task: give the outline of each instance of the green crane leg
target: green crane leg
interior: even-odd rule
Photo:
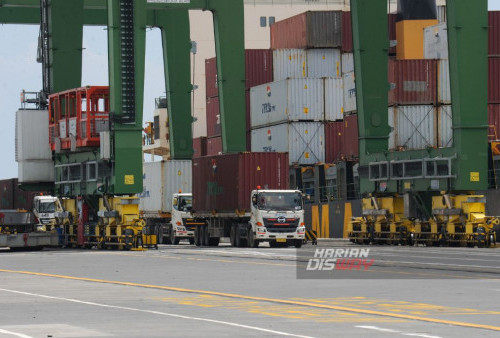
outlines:
[[[246,118],[245,87],[245,67],[244,44],[244,14],[243,1],[225,0],[218,1],[209,1],[209,9],[213,11],[215,35],[215,41],[217,60],[218,82],[223,148],[223,152],[226,153],[246,151]]]
[[[457,150],[455,190],[487,190],[487,164],[488,160],[487,149],[487,134],[488,130],[487,113],[487,66],[488,17],[487,0],[470,1],[466,0],[447,0],[448,36],[451,86],[454,136],[454,145]]]
[[[83,28],[83,0],[76,0],[72,1],[62,0],[51,0],[49,4],[49,33],[50,85],[50,92],[59,92],[69,89],[76,88],[81,86],[82,69],[82,50]]]
[[[172,159],[191,159],[193,154],[192,137],[192,126],[191,97],[192,86],[190,80],[190,51],[191,47],[190,36],[189,14],[187,10],[165,10],[158,13],[158,24],[161,28],[167,98],[169,121],[170,151]]]
[[[142,192],[143,188],[142,179],[142,143],[141,138],[144,83],[145,54],[146,6],[145,0],[133,0],[133,24],[130,28],[130,22],[121,21],[120,3],[130,2],[126,0],[108,0],[108,32],[110,100],[110,110],[113,116],[112,130],[114,170],[109,193],[120,194],[132,194]]]

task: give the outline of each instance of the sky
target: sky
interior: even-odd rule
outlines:
[[[0,25],[0,164],[0,179],[14,178],[18,176],[15,158],[15,113],[20,107],[20,94],[23,89],[27,91],[39,91],[42,87],[42,80],[41,65],[36,62],[39,27],[27,25]],[[108,85],[107,71],[107,34],[103,27],[85,27],[83,41],[83,62],[82,85]],[[144,107],[144,121],[153,121],[154,98],[165,95],[165,90],[160,33],[158,29],[149,29],[147,32]],[[489,10],[500,10],[500,0],[488,0]]]

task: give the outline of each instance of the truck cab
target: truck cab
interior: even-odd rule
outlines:
[[[192,245],[194,242],[194,235],[196,224],[194,224],[191,212],[192,210],[192,202],[193,198],[191,193],[177,193],[173,195],[172,202],[170,227],[167,227],[169,238],[169,242],[172,244],[178,244],[181,239],[188,239]]]
[[[303,197],[302,193],[297,190],[264,190],[258,189],[251,192],[251,210],[250,227],[248,237],[248,246],[257,247],[260,242],[269,242],[271,247],[293,245],[299,249],[304,241],[305,231]]]
[[[63,208],[60,202],[59,198],[52,196],[42,196],[35,196],[33,202],[33,212],[36,218],[39,225],[52,225],[56,222],[55,215],[63,211]]]

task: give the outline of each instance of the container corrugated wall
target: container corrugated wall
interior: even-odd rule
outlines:
[[[207,143],[206,142],[207,138],[205,137],[198,137],[193,139],[193,148],[194,152],[193,154],[193,158],[197,157],[206,156],[206,147]]]
[[[393,60],[394,64],[395,78],[396,87],[395,90],[395,102],[402,105],[411,104],[435,104],[437,95],[437,60]]]
[[[452,105],[443,105],[438,108],[438,147],[442,148],[453,147],[453,136]]]
[[[354,54],[352,53],[343,53],[342,56],[342,74],[353,72],[354,72]]]
[[[166,204],[163,198],[162,190],[162,185],[164,181],[162,174],[164,163],[163,161],[158,161],[154,162],[147,162],[143,164],[143,192],[139,194],[140,202],[140,210],[146,212],[156,212],[165,211]]]
[[[212,98],[207,98],[206,109],[207,133],[207,137],[213,137],[220,136],[221,134],[220,112],[219,99],[217,96]]]
[[[449,60],[438,60],[438,103],[443,104],[451,104],[451,92],[450,81],[449,64]]]
[[[401,106],[395,107],[394,123],[395,125],[395,147],[398,148],[400,147],[407,150],[416,149],[424,149],[428,147],[436,147],[436,135],[435,131],[436,115],[436,108],[431,105],[417,105],[413,106]]]
[[[447,21],[446,18],[446,6],[437,6],[437,18],[439,23],[443,23]]]
[[[355,160],[359,158],[359,138],[358,123],[357,114],[353,114],[345,117],[344,120],[344,129],[343,152],[343,157],[347,160]]]
[[[16,112],[15,147],[16,161],[33,160],[52,160],[52,153],[49,144],[49,115],[47,110],[19,110]]]
[[[325,120],[330,121],[343,120],[343,103],[344,99],[343,80],[342,78],[325,78]]]
[[[324,79],[319,79],[308,78],[304,79],[289,79],[254,87],[250,90],[251,112],[251,128],[267,125],[274,124],[290,120],[309,120],[322,121],[324,117]]]
[[[311,49],[307,51],[307,77],[341,77],[341,56],[340,49]]]
[[[489,56],[500,56],[500,11],[489,11],[488,15],[489,23]]]
[[[294,163],[303,164],[312,164],[325,161],[325,139],[324,124],[320,122],[291,122],[252,130],[252,152],[288,152],[290,164]]]
[[[9,210],[14,209],[14,191],[16,186],[17,188],[17,180],[15,179],[3,179],[5,180],[0,180],[0,210]]]
[[[424,59],[448,59],[448,50],[447,27],[447,23],[442,23],[437,25],[431,26],[424,28]]]
[[[246,76],[246,88],[247,90],[252,87],[258,85],[266,83],[273,81],[273,54],[271,50],[261,49],[246,49],[245,52]]]
[[[192,172],[193,180],[193,209],[195,213],[205,213],[215,211],[233,213],[237,210],[249,210],[251,191],[260,186],[265,189],[288,189],[288,178],[289,172],[288,157],[287,153],[240,153],[238,154],[227,154],[216,156],[210,156],[194,159]]]
[[[396,138],[395,127],[395,123],[394,119],[395,109],[394,107],[388,107],[388,124],[391,129],[391,130],[389,134],[388,145],[388,150],[392,150],[396,149],[396,143],[395,136]]]
[[[206,94],[206,98],[209,98],[218,96],[217,72],[216,58],[205,59],[205,76]]]
[[[489,125],[488,138],[490,140],[499,140],[500,138],[500,104],[489,104],[488,107],[488,121]]]
[[[353,42],[352,25],[351,12],[349,11],[347,12],[342,12],[342,52],[349,53],[353,51]]]
[[[500,103],[500,57],[490,57],[488,60],[489,64],[488,89],[488,103]]]
[[[357,110],[356,103],[356,94],[355,75],[354,71],[343,75],[343,82],[344,98],[343,103],[344,107],[343,111],[346,113],[354,112]]]
[[[342,159],[344,132],[344,124],[343,120],[338,122],[331,122],[325,123],[325,142],[326,140],[325,149],[325,157],[326,163],[332,163],[338,161]]]
[[[211,156],[221,154],[222,152],[222,136],[217,136],[219,137],[215,137],[207,138],[207,156]]]
[[[307,77],[307,51],[300,49],[281,49],[273,51],[273,67],[274,81],[278,81],[283,80],[289,78],[303,78]]]
[[[332,48],[341,47],[342,43],[342,12],[338,11],[309,11],[290,18],[277,22],[271,26],[271,49],[296,48]]]
[[[192,193],[192,160],[171,160],[169,161],[165,161],[164,167],[164,180],[159,184],[163,186],[163,199],[165,202],[168,211],[170,211],[170,207],[172,203],[172,195],[181,191],[184,193]]]

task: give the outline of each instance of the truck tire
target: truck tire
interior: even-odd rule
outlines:
[[[240,229],[239,225],[236,225],[232,228],[234,228],[234,233],[235,239],[234,238],[235,245],[233,246],[238,247],[242,247],[242,242],[240,233]]]
[[[300,248],[302,247],[302,243],[303,241],[299,239],[295,240],[294,244],[295,248],[299,249]]]
[[[189,238],[189,244],[192,245],[195,243],[195,238]]]
[[[220,238],[218,237],[211,237],[213,238],[209,238],[209,246],[218,246],[220,241]]]
[[[194,244],[197,246],[201,246],[201,229],[203,229],[199,226],[198,225],[195,229],[194,238]]]
[[[179,243],[180,239],[175,236],[175,233],[172,227],[171,226],[170,233],[170,243],[174,245],[178,245]]]
[[[202,245],[205,246],[209,246],[210,235],[209,234],[208,227],[206,226],[203,227],[202,238]]]
[[[232,225],[230,231],[230,242],[232,247],[236,247],[236,226],[234,225]]]
[[[256,240],[255,240],[253,231],[251,226],[250,226],[248,231],[247,240],[247,246],[250,248],[256,248],[259,246],[259,242]]]

